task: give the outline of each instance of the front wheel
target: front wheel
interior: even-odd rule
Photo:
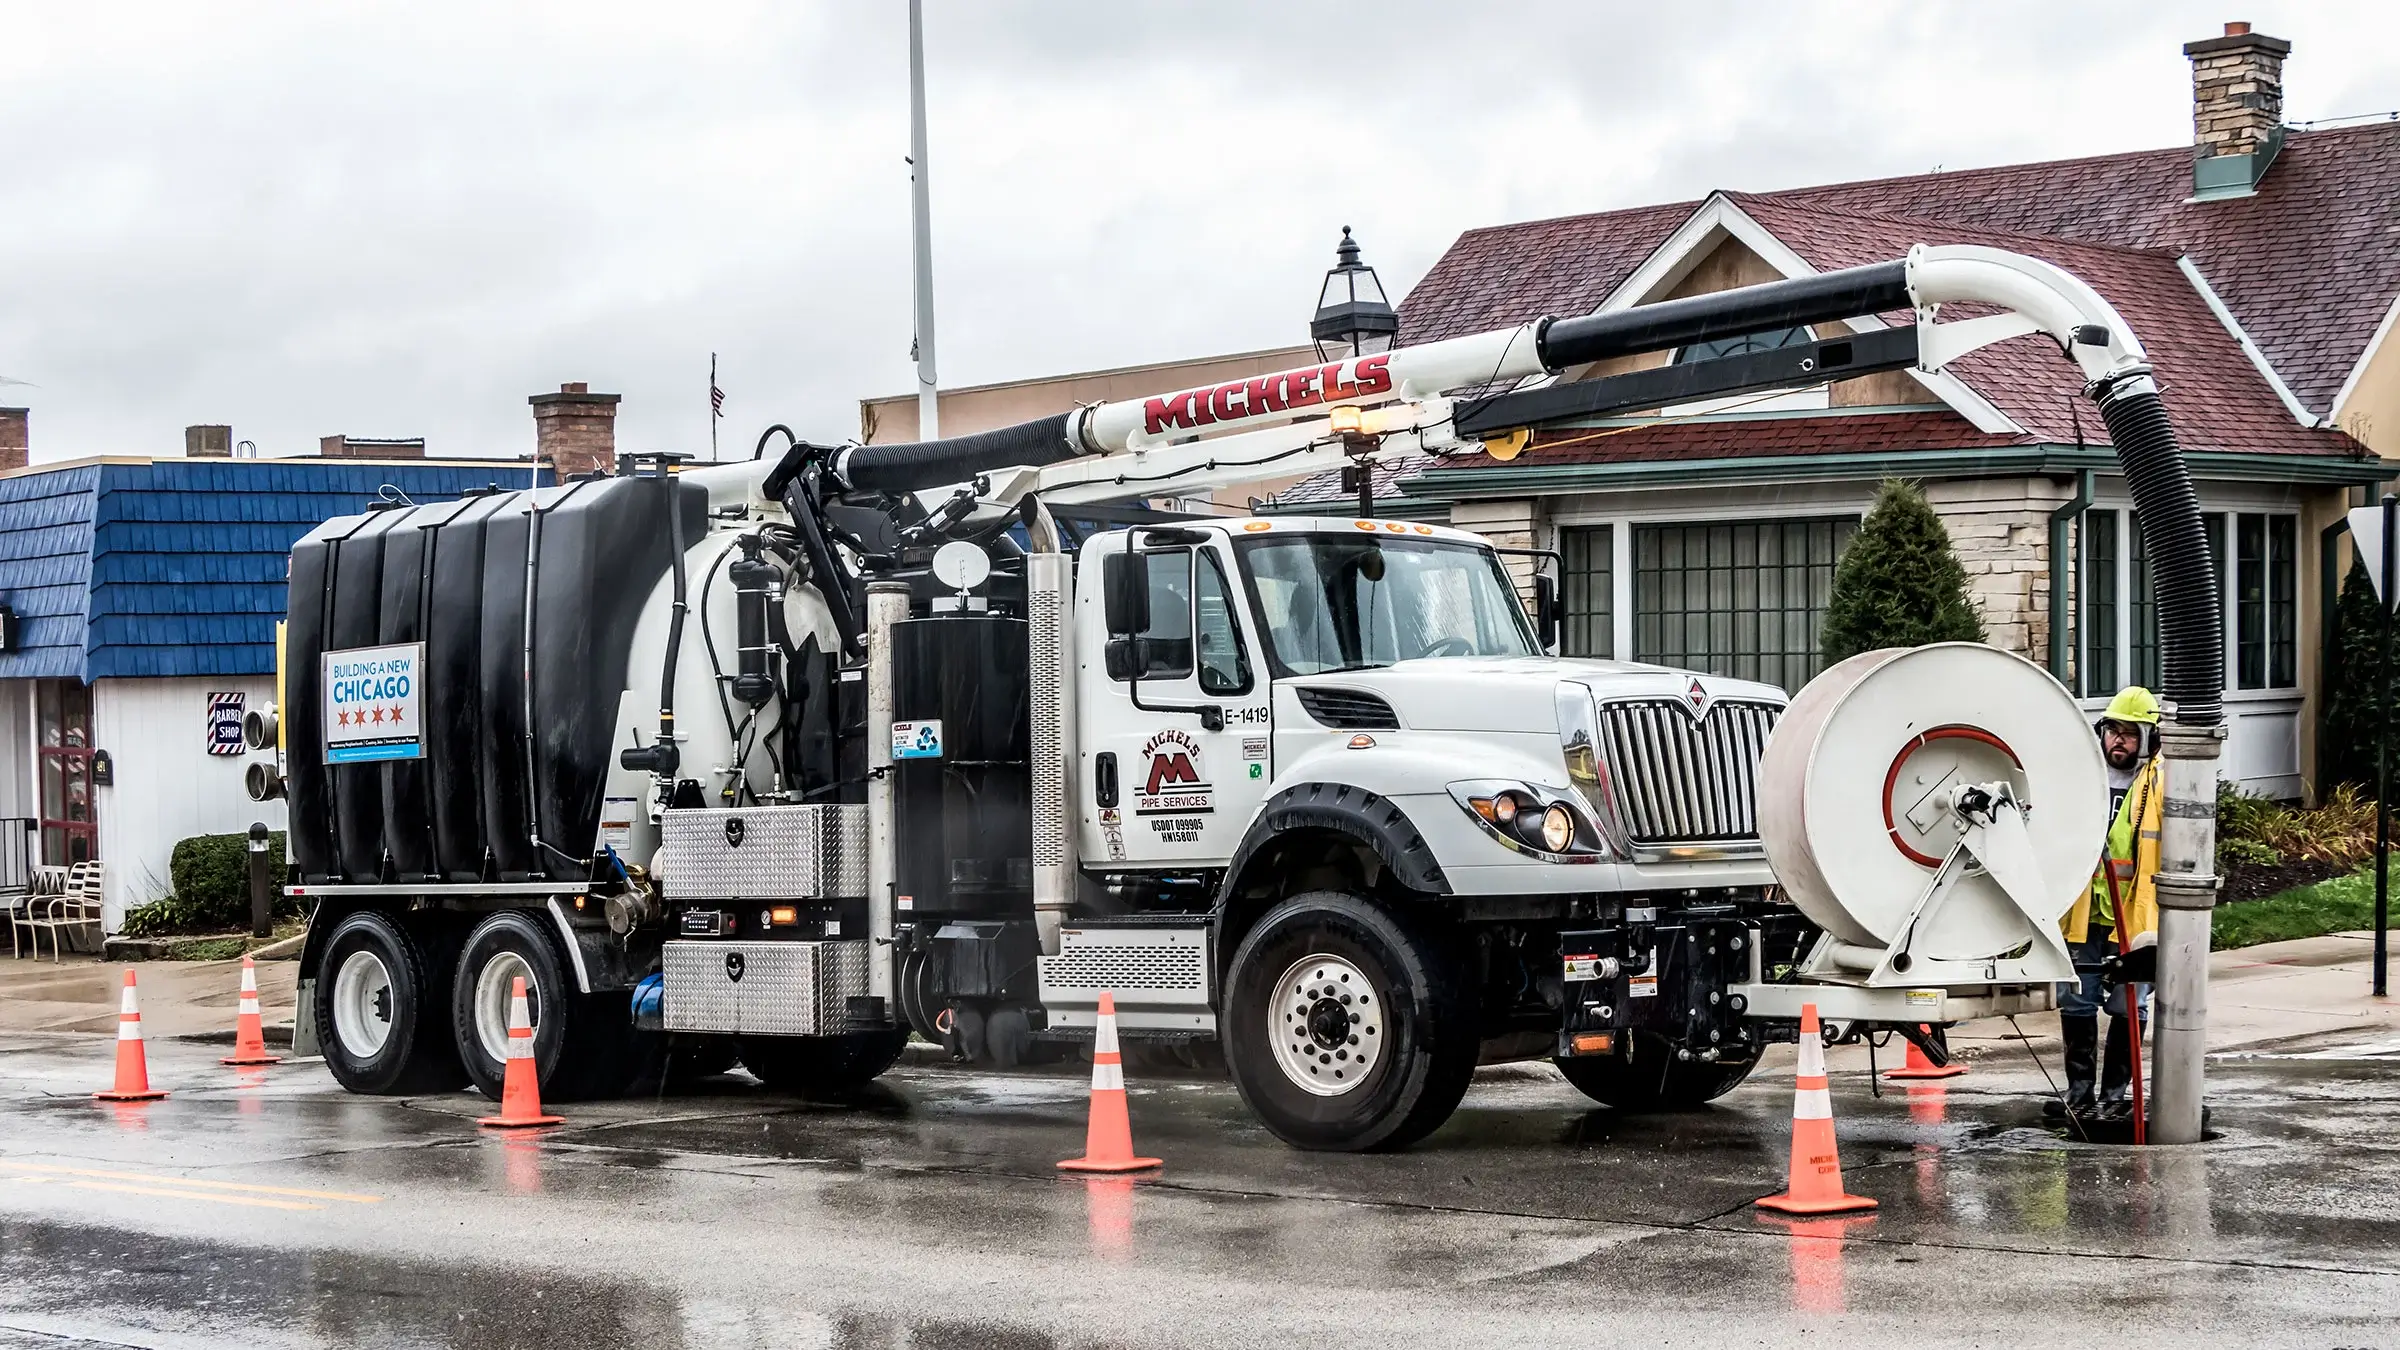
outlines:
[[[1554,1063],[1571,1084],[1595,1101],[1630,1112],[1690,1111],[1737,1088],[1756,1067],[1757,1057],[1709,1061],[1674,1059],[1672,1050],[1660,1043],[1639,1043],[1639,1049],[1649,1052],[1633,1062],[1612,1056],[1556,1059]]]
[[[1410,923],[1363,899],[1335,892],[1313,892],[1287,900],[1265,915],[1243,940],[1231,964],[1225,1007],[1224,1053],[1243,1099],[1277,1137],[1300,1148],[1355,1151],[1404,1147],[1436,1129],[1455,1110],[1473,1073],[1477,1048],[1475,1008],[1458,962],[1425,924]]]

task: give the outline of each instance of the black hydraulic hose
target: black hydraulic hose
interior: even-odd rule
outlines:
[[[1552,370],[1623,355],[1651,352],[1687,344],[1913,308],[1904,261],[1859,267],[1602,313],[1552,320],[1542,327],[1538,339],[1540,360]]]
[[[854,656],[863,655],[863,617],[846,575],[840,568],[824,532],[823,525],[806,477],[796,477],[783,485],[780,497],[797,531],[813,580],[833,619],[845,654]]]
[[[676,741],[673,705],[679,653],[688,605],[688,579],[680,507],[680,486],[666,463],[656,465],[667,503],[672,580],[672,606],[662,673],[657,741],[651,747],[631,747],[620,752],[619,763],[628,770],[651,773],[672,780],[680,767],[680,756]]]
[[[1041,466],[1072,458],[1080,452],[1071,439],[1074,413],[1062,413],[1002,428],[926,442],[858,446],[845,452],[839,462],[840,477],[848,488],[864,491],[905,492],[964,482],[983,472],[1014,466]]]
[[[2160,695],[2175,707],[2175,721],[2188,727],[2213,727],[2221,721],[2224,674],[2223,631],[2217,567],[2211,553],[2194,487],[2159,392],[2145,369],[2118,376],[2094,392],[2134,501],[2156,596],[2162,672]]]

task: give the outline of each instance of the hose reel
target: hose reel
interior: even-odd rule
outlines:
[[[2057,923],[2087,887],[2106,838],[2109,795],[2106,766],[2084,714],[2059,682],[2024,659],[1975,642],[1866,652],[1833,666],[1803,689],[1780,720],[1760,764],[1760,829],[1769,860],[1792,902],[1825,932],[1798,971],[1804,979],[1875,987],[2035,983],[2075,978]]]

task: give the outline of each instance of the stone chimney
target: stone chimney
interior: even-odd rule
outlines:
[[[223,425],[190,425],[185,428],[185,456],[191,458],[207,457],[230,458],[232,449],[231,427]]]
[[[2282,65],[2292,48],[2289,41],[2252,33],[2247,23],[2226,23],[2223,36],[2187,43],[2183,49],[2193,68],[2195,145],[2194,198],[2208,200],[2252,195],[2282,143]]]
[[[426,455],[426,441],[422,438],[378,439],[333,435],[320,438],[320,455],[327,458],[396,459],[423,459]]]
[[[538,394],[529,398],[536,424],[538,459],[551,462],[556,478],[563,479],[595,471],[612,475],[617,467],[613,428],[621,395],[591,393],[585,382],[563,383],[558,392]]]
[[[0,472],[27,467],[29,460],[29,408],[0,408]]]

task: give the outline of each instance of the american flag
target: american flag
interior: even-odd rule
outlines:
[[[719,418],[723,416],[725,394],[717,384],[717,361],[716,354],[712,352],[710,383],[710,399],[712,407],[712,415]]]

